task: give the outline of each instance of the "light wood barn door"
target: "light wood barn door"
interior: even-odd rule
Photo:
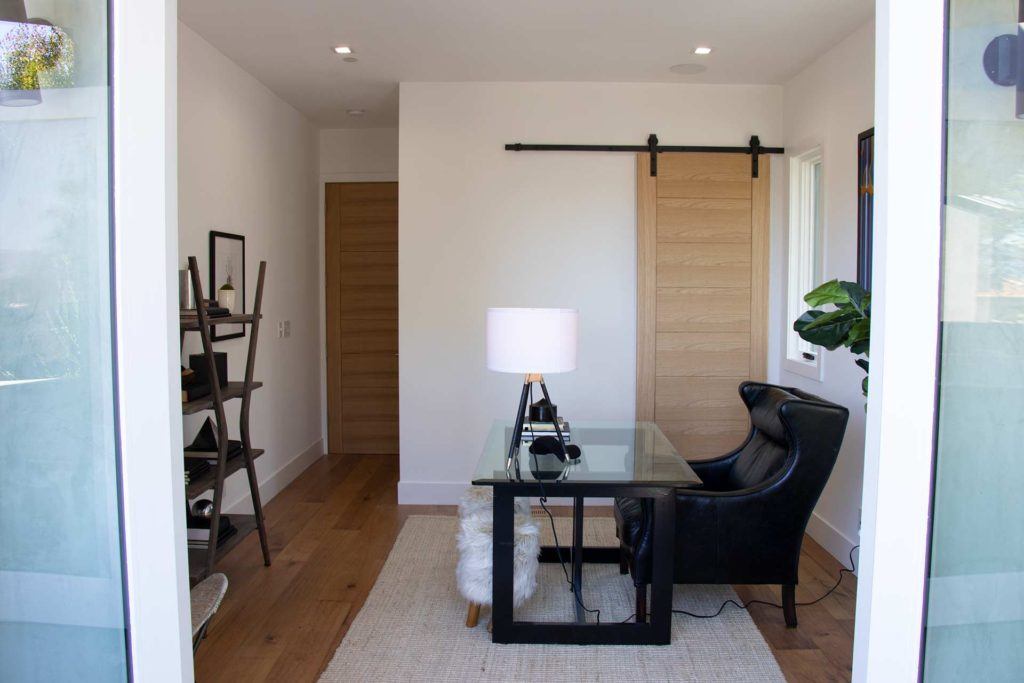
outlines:
[[[325,264],[327,340],[328,449],[334,453],[394,454],[398,452],[398,360],[397,315],[398,289],[397,250],[398,184],[392,183],[329,183],[326,187]]]
[[[738,394],[738,385],[746,379],[765,380],[767,353],[767,303],[769,240],[769,158],[759,157],[759,178],[752,178],[750,155],[738,154],[694,153],[660,153],[657,177],[651,177],[649,155],[637,155],[638,329],[637,419],[655,421],[685,459],[699,459],[724,454],[740,444],[749,430],[749,420]]]

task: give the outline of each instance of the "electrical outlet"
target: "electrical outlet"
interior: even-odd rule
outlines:
[[[285,335],[285,323],[282,321],[278,323],[277,337],[282,339]]]
[[[283,324],[283,336],[286,338],[290,338],[291,334],[291,327],[290,320],[285,320]]]

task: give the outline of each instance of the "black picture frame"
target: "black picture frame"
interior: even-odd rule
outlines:
[[[871,291],[871,281],[873,234],[874,161],[874,127],[858,134],[858,176],[857,199],[857,283],[867,291]]]
[[[211,230],[209,234],[209,262],[210,266],[209,293],[210,299],[217,299],[219,289],[223,282],[224,268],[226,267],[231,271],[232,283],[236,290],[236,304],[233,313],[244,315],[246,298],[245,281],[245,237],[241,235]],[[211,341],[219,341],[244,337],[246,333],[245,325],[240,324],[211,325]],[[241,266],[240,270],[236,269],[233,262],[240,246]],[[220,255],[221,272],[219,278],[218,269],[218,255]],[[237,283],[234,277],[238,277]]]

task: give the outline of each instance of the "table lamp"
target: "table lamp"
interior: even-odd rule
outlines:
[[[507,473],[518,456],[531,385],[535,382],[539,383],[545,400],[552,405],[544,380],[543,374],[568,372],[576,369],[578,333],[578,310],[547,308],[489,308],[487,312],[486,334],[487,368],[499,372],[523,374],[524,380],[506,463]],[[556,417],[552,416],[561,451],[560,458],[566,456],[565,442]]]

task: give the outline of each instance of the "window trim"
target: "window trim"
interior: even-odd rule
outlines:
[[[789,211],[787,225],[786,300],[786,313],[783,346],[783,369],[787,371],[818,382],[823,381],[823,355],[821,347],[812,347],[815,357],[813,361],[800,356],[807,350],[800,348],[801,339],[792,329],[792,322],[808,308],[803,300],[804,294],[819,283],[823,269],[825,226],[825,185],[826,173],[822,146],[818,144],[789,157]],[[793,266],[801,257],[801,246],[806,244],[806,240],[813,237],[814,241],[811,267],[813,272],[809,275]],[[811,171],[815,165],[819,165],[819,179],[820,187],[815,206],[812,189],[813,177]]]

